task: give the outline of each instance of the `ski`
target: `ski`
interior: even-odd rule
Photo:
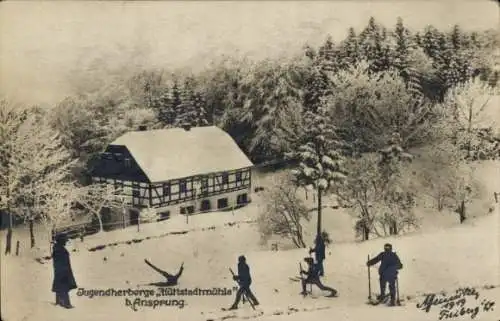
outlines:
[[[378,305],[382,303],[387,303],[387,301],[389,297],[389,295],[385,295],[384,297],[379,300],[375,299],[373,299],[369,298],[369,299],[367,303],[367,304],[374,305],[374,306]]]
[[[300,282],[301,280],[301,278],[299,277],[289,277],[289,280],[295,282]]]
[[[382,304],[389,306],[389,296],[387,295],[381,300],[372,299],[367,301],[366,303],[370,305],[376,306]],[[393,306],[403,306],[405,305],[401,299],[399,302],[395,302],[395,305]]]
[[[221,308],[221,311],[227,312],[228,311],[236,311],[236,309],[231,310],[230,308]]]

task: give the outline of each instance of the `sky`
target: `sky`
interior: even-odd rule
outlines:
[[[83,87],[86,82],[93,82],[105,76],[112,68],[135,70],[142,67],[155,68],[191,68],[196,71],[224,55],[257,59],[285,57],[299,53],[304,44],[317,44],[330,35],[336,40],[345,36],[348,27],[363,28],[371,15],[387,26],[394,26],[399,15],[409,27],[418,29],[430,24],[440,28],[450,28],[456,23],[467,29],[498,28],[498,5],[493,1],[472,0],[466,1],[445,0],[441,1],[363,1],[353,0],[348,1],[213,1],[187,2],[175,1],[133,2],[111,1],[98,2],[88,1],[48,1],[42,2],[26,1],[1,1],[0,6],[0,96],[13,101],[32,104],[54,104]]]

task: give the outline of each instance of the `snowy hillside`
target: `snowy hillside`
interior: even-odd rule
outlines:
[[[325,298],[318,289],[312,290],[317,298],[301,298],[299,284],[288,279],[298,274],[298,264],[307,254],[305,250],[296,250],[272,252],[262,250],[258,243],[258,234],[253,223],[242,223],[234,225],[223,223],[243,219],[251,214],[242,209],[234,213],[214,213],[194,218],[189,225],[193,230],[183,234],[174,234],[106,247],[99,251],[85,251],[96,244],[117,241],[116,236],[125,241],[128,232],[129,240],[137,238],[137,232],[130,230],[116,232],[112,241],[113,232],[91,238],[84,244],[75,241],[67,247],[80,249],[72,253],[72,265],[78,285],[86,290],[127,289],[156,289],[144,284],[163,281],[162,276],[143,263],[145,257],[161,268],[174,273],[183,261],[186,268],[180,280],[179,289],[212,288],[217,287],[231,289],[234,285],[228,267],[236,269],[237,256],[245,253],[254,278],[253,288],[261,304],[255,312],[245,303],[237,312],[221,312],[220,307],[229,307],[235,296],[194,296],[153,298],[171,300],[176,298],[185,300],[184,308],[169,306],[158,307],[136,306],[140,314],[124,304],[126,297],[84,297],[72,292],[72,303],[77,307],[71,311],[52,306],[53,295],[50,291],[52,279],[51,261],[41,265],[28,256],[2,257],[2,320],[107,320],[111,319],[130,320],[220,320],[229,318],[244,319],[257,317],[261,320],[304,320],[310,317],[323,320],[438,320],[439,308],[434,306],[428,314],[416,308],[416,304],[424,300],[423,294],[443,290],[450,293],[461,287],[476,287],[480,297],[476,303],[472,297],[467,297],[467,307],[481,306],[482,299],[499,302],[500,296],[498,262],[499,244],[498,239],[499,211],[446,230],[415,234],[393,239],[383,239],[361,243],[347,243],[335,244],[328,249],[324,282],[338,289],[340,298]],[[405,306],[392,308],[382,306],[374,307],[365,304],[368,294],[366,256],[377,254],[387,240],[392,242],[405,267],[400,276],[400,296],[406,299]],[[492,312],[479,312],[476,320],[499,320],[492,317],[500,311],[498,307]],[[171,230],[186,230],[181,221],[173,221]],[[376,269],[372,269],[372,290],[377,293]],[[151,230],[161,227],[164,223],[147,225],[150,235],[160,235]],[[493,289],[482,289],[486,286],[498,286]],[[461,318],[465,320],[470,319],[470,314]]]

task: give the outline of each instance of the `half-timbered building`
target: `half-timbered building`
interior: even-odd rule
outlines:
[[[245,205],[250,202],[251,180],[251,169],[253,165],[228,133],[214,126],[179,128],[152,130],[141,130],[126,133],[110,144],[92,167],[92,182],[107,183],[120,190],[130,208],[130,224],[136,224],[142,209],[147,208],[154,209],[158,215],[158,219],[167,218],[172,215],[221,210]]]

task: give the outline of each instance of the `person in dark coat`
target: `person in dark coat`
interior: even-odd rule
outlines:
[[[334,298],[337,294],[337,291],[330,287],[323,285],[321,281],[320,282],[320,277],[319,272],[320,274],[319,264],[315,264],[313,259],[311,257],[307,257],[303,259],[308,265],[308,271],[301,270],[299,274],[304,275],[307,277],[302,279],[302,290],[301,294],[305,296],[307,295],[306,286],[308,284],[312,284],[317,286],[320,290],[327,291],[331,292],[330,296]]]
[[[315,247],[310,249],[309,253],[315,253],[315,257],[319,271],[319,276],[324,276],[324,267],[323,262],[325,258],[325,244],[324,239],[321,234],[316,235],[315,243]]]
[[[56,236],[52,256],[53,260],[54,276],[52,287],[52,292],[56,293],[56,304],[66,308],[73,308],[70,302],[69,293],[72,289],[76,289],[77,285],[73,273],[70,262],[70,257],[69,253],[65,247],[69,238],[64,234],[60,234]]]
[[[387,283],[389,283],[390,299],[390,305],[393,306],[395,305],[395,283],[398,275],[398,271],[403,268],[403,266],[398,256],[395,252],[392,252],[392,245],[388,243],[384,245],[384,251],[379,254],[375,257],[367,262],[367,266],[371,266],[380,262],[379,270],[380,282],[380,294],[377,298],[380,302],[385,296],[385,292]]]
[[[174,286],[178,284],[178,280],[182,274],[184,269],[183,264],[185,263],[182,263],[180,267],[178,272],[175,274],[171,274],[167,272],[162,270],[155,266],[147,260],[144,260],[146,264],[162,275],[167,279],[167,282],[157,283],[150,284],[153,285],[170,286]]]
[[[238,274],[233,276],[233,279],[238,282],[240,287],[236,295],[235,301],[229,309],[232,310],[237,309],[237,308],[242,296],[245,295],[248,300],[251,300],[254,306],[259,305],[259,303],[257,299],[252,292],[250,288],[252,281],[250,273],[250,269],[246,262],[245,256],[241,255],[238,259]]]

